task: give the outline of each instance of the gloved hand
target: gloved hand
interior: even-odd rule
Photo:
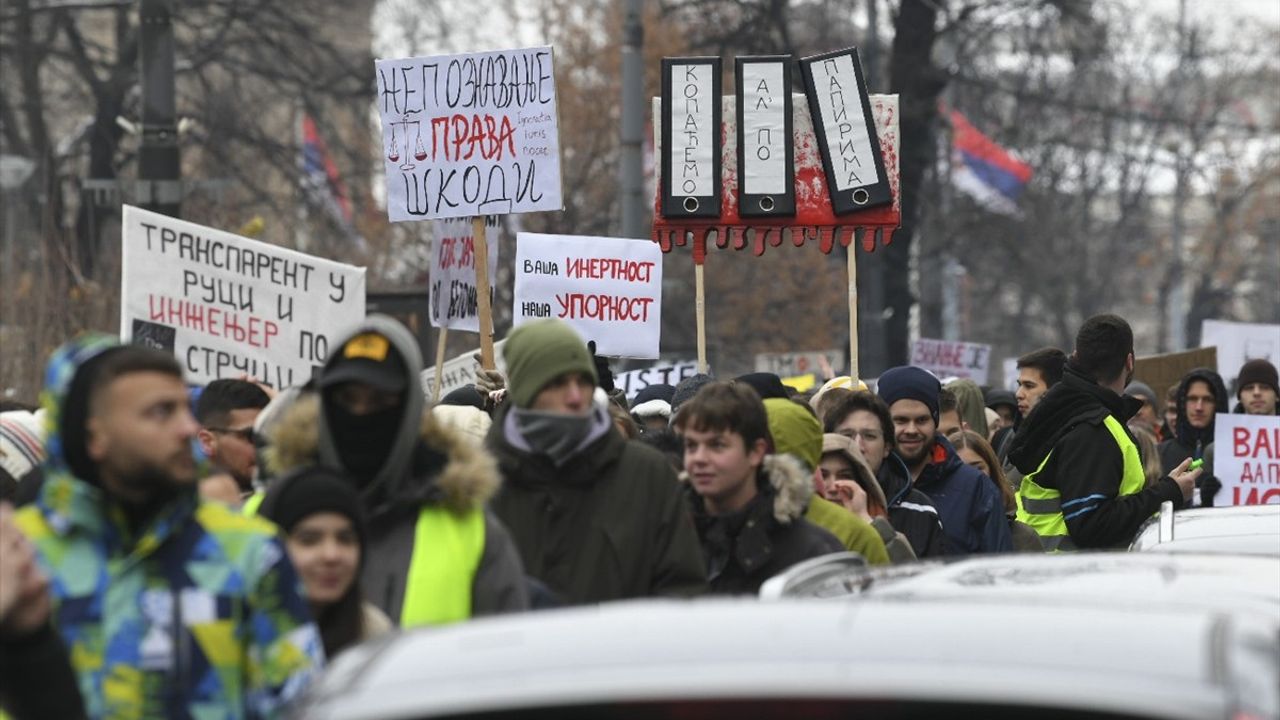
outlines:
[[[495,369],[483,369],[480,355],[477,351],[473,356],[476,363],[475,378],[475,386],[482,395],[488,395],[506,388],[505,378],[500,372]]]
[[[594,341],[588,341],[588,350],[592,354],[598,377],[599,386],[607,392],[611,394],[615,391],[614,379],[608,363],[608,359],[596,354],[596,345]]]

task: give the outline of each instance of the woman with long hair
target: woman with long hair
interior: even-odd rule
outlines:
[[[258,514],[277,523],[285,537],[287,550],[303,584],[304,592],[320,631],[326,655],[330,659],[346,648],[390,631],[393,627],[384,613],[363,600],[359,579],[366,541],[366,531],[359,497],[353,486],[339,471],[323,466],[302,467],[275,481],[263,502]]]
[[[972,430],[960,430],[953,433],[946,438],[955,447],[958,457],[964,462],[978,469],[995,483],[1000,493],[1009,525],[1015,552],[1042,552],[1043,548],[1038,535],[1027,525],[1016,520],[1017,505],[1015,496],[991,445],[983,436]]]

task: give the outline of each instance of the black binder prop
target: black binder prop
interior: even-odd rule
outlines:
[[[867,89],[856,48],[846,49],[801,59],[800,64],[810,111],[828,182],[828,189],[835,214],[840,215],[891,204],[893,199],[876,133]]]
[[[735,79],[738,175],[738,209],[740,217],[782,217],[795,215],[794,151],[792,106],[791,55],[740,57],[736,58]]]
[[[665,58],[662,62],[662,156],[661,160],[662,214],[666,217],[718,217],[721,213],[721,60],[717,57],[691,57],[687,58]]]

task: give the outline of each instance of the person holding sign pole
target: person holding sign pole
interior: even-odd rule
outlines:
[[[503,349],[508,375],[507,403],[499,407],[486,443],[498,460],[505,484],[493,503],[493,510],[511,530],[528,572],[566,604],[579,604],[660,595],[694,595],[706,592],[706,578],[694,526],[683,501],[674,471],[661,454],[637,441],[624,439],[611,420],[604,391],[598,388],[597,365],[582,338],[564,321],[548,319],[527,322],[512,330]]]
[[[360,579],[368,599],[400,627],[447,624],[482,615],[528,609],[529,604],[523,569],[510,535],[484,505],[500,483],[491,458],[459,433],[443,426],[425,407],[425,397],[419,378],[423,368],[416,340],[405,327],[388,316],[374,315],[338,339],[317,381],[319,397],[302,399],[288,410],[273,433],[273,470],[277,473],[317,463],[340,469],[358,490],[369,527]]]

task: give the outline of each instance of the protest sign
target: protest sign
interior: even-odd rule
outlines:
[[[479,320],[473,223],[467,220],[440,220],[434,222],[434,242],[430,280],[430,320],[433,327],[479,332]],[[486,240],[488,248],[488,261],[489,287],[493,288],[496,282],[498,242],[498,217],[488,217],[486,221]]]
[[[1201,345],[1205,347],[1213,346],[1217,348],[1217,370],[1224,380],[1229,393],[1234,393],[1234,381],[1241,367],[1250,359],[1267,359],[1274,365],[1280,365],[1280,324],[1246,323],[1215,320],[1206,320],[1202,322]]]
[[[1017,365],[1017,358],[1006,358],[1002,363],[1002,368],[1003,388],[1010,391],[1016,391],[1019,372]]]
[[[123,214],[123,236],[121,338],[172,352],[182,364],[188,381],[202,384],[218,379],[246,375],[275,388],[301,385],[310,379],[313,369],[324,364],[333,335],[360,322],[365,317],[366,269],[338,263],[126,205]]]
[[[814,373],[826,379],[834,376],[835,369],[844,365],[844,353],[840,348],[814,351],[767,353],[757,353],[755,357],[755,371],[760,372],[769,372],[783,377]]]
[[[657,244],[646,240],[519,233],[517,237],[512,323],[517,326],[533,319],[555,317],[569,322],[586,340],[595,340],[598,354],[605,356],[658,358],[661,313],[662,255]]]
[[[1223,485],[1214,500],[1214,505],[1243,505],[1280,504],[1280,416],[1221,414],[1216,415],[1213,466],[1213,474]]]
[[[441,391],[439,395],[435,395],[435,366],[428,367],[420,375],[421,386],[428,399],[440,398],[458,388],[476,383],[476,363],[475,356],[478,350],[472,350],[457,356],[444,363],[442,367]],[[494,343],[496,369],[505,376],[506,368],[500,351],[506,340],[502,340]]]
[[[557,108],[551,46],[488,52],[382,60],[376,62],[377,102],[382,126],[388,212],[391,221],[421,220],[562,209]]]
[[[639,391],[652,385],[668,384],[675,387],[683,380],[697,373],[697,365],[695,361],[688,361],[675,363],[656,365],[652,367],[615,374],[614,379],[615,387],[623,390],[628,400],[633,400]]]
[[[1137,358],[1135,362],[1134,379],[1139,380],[1149,385],[1159,398],[1163,398],[1168,389],[1179,384],[1181,380],[1190,370],[1203,367],[1212,368],[1217,366],[1217,350],[1213,346],[1180,352]]]
[[[932,372],[940,378],[951,378],[970,379],[982,386],[988,382],[991,345],[921,338],[915,341],[911,357],[911,365],[921,367]]]

